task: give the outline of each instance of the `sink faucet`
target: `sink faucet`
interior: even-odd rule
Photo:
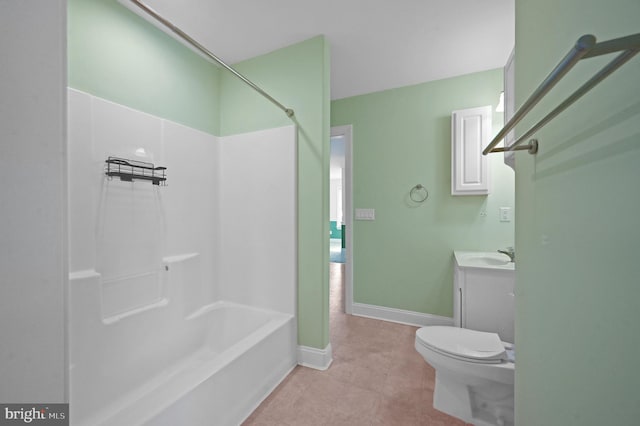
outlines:
[[[508,256],[509,257],[511,262],[515,262],[515,252],[514,247],[508,247],[504,250],[496,250],[500,253],[502,253]]]

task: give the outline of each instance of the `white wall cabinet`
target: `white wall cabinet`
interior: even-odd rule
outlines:
[[[482,151],[489,142],[491,131],[491,106],[486,106],[454,111],[452,115],[452,174],[451,191],[452,195],[484,195],[489,194],[489,173],[487,156],[482,155]]]

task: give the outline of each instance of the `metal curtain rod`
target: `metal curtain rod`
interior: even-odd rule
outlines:
[[[523,141],[545,125],[621,66],[629,60],[640,51],[640,33],[634,35],[597,43],[594,35],[585,35],[579,38],[575,45],[533,93],[483,151],[484,156],[489,153],[522,150],[527,150],[533,154],[537,151],[537,141],[533,140],[526,146],[518,147]],[[624,51],[595,75],[551,112],[506,148],[494,148],[526,115],[579,60],[598,56],[619,51]]]
[[[288,117],[294,116],[294,111],[284,106],[254,83],[227,64],[206,48],[168,20],[160,15],[154,10],[139,0],[129,0],[144,12],[153,18],[165,27],[205,55],[223,67],[263,96],[279,108],[285,112]]]

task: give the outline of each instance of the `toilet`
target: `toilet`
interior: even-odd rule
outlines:
[[[434,408],[473,424],[481,426],[494,425],[505,426],[514,425],[514,385],[515,365],[513,345],[500,341],[499,334],[449,326],[428,326],[416,330],[415,348],[436,371],[436,377],[433,404]]]

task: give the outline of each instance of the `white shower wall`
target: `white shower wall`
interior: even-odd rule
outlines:
[[[147,308],[159,308],[168,303],[166,281],[162,278],[166,267],[181,267],[190,279],[182,284],[186,312],[223,300],[265,308],[295,315],[296,311],[296,128],[292,126],[240,135],[218,137],[69,88],[68,95],[69,121],[69,268],[71,277],[100,276],[101,320],[106,321]],[[147,181],[122,182],[118,179],[108,180],[103,173],[107,156],[117,156],[167,166],[167,186],[155,186]]]
[[[217,161],[217,137],[74,90],[68,89],[69,123],[69,252],[70,274],[94,271],[100,275],[101,312],[102,320],[162,301],[167,293],[161,276],[167,259],[192,254],[207,261],[201,262],[196,281],[185,284],[190,299],[198,298],[201,305],[215,302],[219,293],[216,281],[217,260],[215,236],[218,217],[216,202],[218,196]],[[105,161],[111,155],[168,167],[168,186],[157,187],[146,181],[122,182],[116,178],[109,180],[104,175]]]
[[[207,413],[211,405],[222,405],[238,419],[252,410],[295,364],[297,260],[296,222],[296,130],[294,126],[221,138],[71,89],[68,93],[69,252],[69,364],[71,416],[77,424],[118,424],[121,415],[137,410],[137,401],[147,398],[155,411],[141,413],[144,419],[166,409],[182,415],[182,405],[204,397],[197,407],[189,406],[188,412]],[[155,186],[149,181],[126,182],[105,177],[105,160],[111,155],[167,167],[167,186]],[[243,313],[261,311],[266,326],[272,318],[280,318],[277,328],[266,328],[262,337],[239,335],[247,318],[213,315],[214,321],[202,329],[200,320],[224,307]],[[244,346],[214,350],[224,342],[209,341],[207,336],[237,336]],[[258,357],[250,363],[256,372],[232,361],[233,356],[246,360]],[[201,380],[210,383],[208,390],[195,392]],[[191,384],[177,389],[169,379]],[[182,392],[193,396],[181,401]],[[256,347],[245,347],[253,340]]]
[[[220,138],[220,201],[221,205],[219,235],[219,282],[234,284],[220,286],[220,297],[224,300],[256,306],[296,315],[297,297],[297,221],[296,170],[297,158],[295,125]]]

